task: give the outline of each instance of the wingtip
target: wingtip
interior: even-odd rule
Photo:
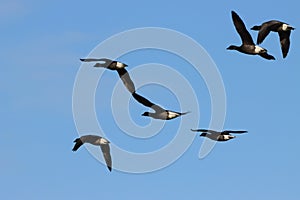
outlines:
[[[107,166],[108,169],[111,173],[112,169],[110,166]]]
[[[236,12],[232,10],[231,13],[231,15],[237,15],[237,13]]]

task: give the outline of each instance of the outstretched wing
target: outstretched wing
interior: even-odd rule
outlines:
[[[284,59],[287,55],[289,50],[290,44],[290,38],[289,40],[291,32],[292,31],[281,31],[278,33],[279,35],[281,47],[283,57]]]
[[[191,131],[198,132],[206,132],[214,134],[220,134],[220,132],[208,129],[191,129]]]
[[[257,39],[257,44],[261,44],[266,37],[270,32],[271,31],[268,26],[262,26],[262,27],[259,31]]]
[[[232,133],[239,134],[246,133],[249,131],[241,130],[236,131],[230,130],[226,130],[222,132],[222,134],[225,133],[227,134]]]
[[[274,20],[273,20],[263,23],[259,31],[257,39],[257,44],[261,44],[266,37],[271,31],[272,30],[276,27],[274,26],[280,26],[281,22]]]
[[[119,68],[121,69],[117,69],[117,71],[124,85],[130,93],[131,93],[135,92],[135,88],[134,84],[129,75],[129,74],[125,68]]]
[[[100,147],[103,154],[103,156],[105,160],[107,167],[109,170],[110,172],[112,169],[112,161],[110,153],[110,149],[109,144],[101,144]]]
[[[151,102],[147,99],[140,95],[135,92],[133,92],[132,95],[136,101],[137,101],[147,107],[149,107],[153,109],[157,112],[163,112],[166,110],[157,105]]]
[[[101,61],[107,63],[105,62],[111,63],[112,61],[112,60],[105,58],[99,58],[101,59],[95,58],[82,58],[84,59],[80,59],[80,61],[85,62],[94,62]]]
[[[231,12],[232,14],[232,19],[235,27],[238,33],[239,34],[243,44],[250,45],[254,45],[254,43],[252,38],[241,18],[233,11]]]

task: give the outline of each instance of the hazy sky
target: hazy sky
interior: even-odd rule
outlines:
[[[300,135],[298,131],[300,110],[299,77],[300,71],[298,58],[300,45],[299,26],[299,4],[294,1],[259,1],[240,2],[232,1],[181,2],[153,0],[146,3],[139,1],[86,1],[79,3],[72,1],[43,1],[0,0],[1,48],[0,98],[1,104],[1,141],[0,150],[1,166],[0,176],[1,198],[6,199],[142,199],[223,199],[264,200],[299,199],[298,191],[300,176],[299,144]],[[192,111],[189,115],[165,123],[139,116],[148,109],[133,100],[120,82],[116,72],[91,68],[92,64],[81,65],[79,58],[86,57],[100,43],[114,35],[127,30],[144,27],[160,27],[174,30],[191,38],[205,49],[215,63],[226,92],[226,116],[223,129],[244,129],[250,132],[225,143],[218,143],[205,159],[199,159],[199,150],[205,140],[188,129],[193,128],[206,128],[210,126],[212,100],[204,77],[199,76],[188,61],[170,52],[154,49],[144,49],[123,54],[118,59],[126,64],[134,82],[139,86],[146,80],[156,82],[139,88],[139,93],[168,109],[178,111]],[[129,173],[115,169],[110,173],[103,164],[93,157],[86,148],[82,147],[76,153],[72,152],[73,140],[81,134],[100,134],[96,127],[76,128],[72,107],[76,78],[85,69],[91,74],[87,79],[86,91],[95,94],[95,115],[102,128],[106,138],[121,149],[138,154],[158,151],[157,159],[163,162],[168,157],[158,153],[180,133],[183,141],[190,139],[191,144],[179,159],[166,167],[149,173]],[[257,56],[250,56],[226,50],[227,45],[242,44],[231,20],[231,10],[236,10],[248,28],[268,20],[277,19],[288,23],[297,28],[292,32],[290,51],[286,59],[282,59],[278,34],[272,32],[262,44],[277,60],[269,61]],[[116,155],[116,148],[112,148],[113,162],[117,165],[140,166],[135,161],[118,158],[123,156]],[[81,120],[88,123],[94,120],[83,114],[87,105],[82,104]],[[103,75],[96,88],[88,88],[88,82],[97,78]],[[189,53],[194,53],[180,44],[179,39],[173,41],[174,46]],[[161,65],[168,66],[170,73],[152,68]],[[119,47],[109,47],[108,51],[122,51],[123,45]],[[194,100],[189,98],[195,94],[199,109],[195,111]],[[185,89],[182,77],[192,85]],[[148,166],[155,164],[146,159],[143,165]],[[255,41],[258,33],[250,31]],[[101,156],[100,151],[96,146],[93,150]],[[166,154],[173,156],[174,149]],[[82,93],[81,99],[88,98]]]

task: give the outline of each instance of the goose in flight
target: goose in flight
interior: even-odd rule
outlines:
[[[149,112],[145,112],[141,115],[144,116],[148,116],[156,119],[167,120],[173,119],[186,114],[190,112],[181,113],[163,109],[163,108],[151,102],[142,96],[138,94],[135,92],[133,92],[132,95],[136,101],[137,101],[147,107],[148,107],[152,108],[155,112],[153,113]]]
[[[281,47],[283,57],[284,59],[287,55],[289,50],[290,44],[290,38],[291,30],[294,30],[295,28],[286,23],[280,21],[274,20],[269,21],[265,22],[258,26],[257,25],[252,27],[251,30],[254,30],[259,31],[257,39],[257,44],[261,44],[263,41],[271,31],[276,32],[280,35],[279,36]]]
[[[95,135],[87,135],[83,136],[79,137],[81,138],[76,138],[74,141],[75,144],[72,150],[73,151],[77,151],[77,149],[85,143],[89,143],[100,147],[104,157],[107,167],[111,172],[112,168],[112,161],[110,153],[110,149],[109,144],[110,142],[106,139],[102,137]]]
[[[79,59],[83,62],[99,62],[95,64],[94,67],[101,67],[106,68],[112,70],[116,70],[118,73],[124,85],[130,93],[133,93],[135,91],[135,87],[133,82],[130,77],[128,71],[124,68],[128,66],[129,65],[120,62],[118,61],[113,61],[109,59],[105,58],[99,58],[101,59],[93,58],[87,58],[83,59]]]
[[[98,62],[93,66],[96,67],[101,67],[106,68],[111,70],[115,70],[127,67],[128,65],[124,63],[118,61],[114,61],[106,58],[99,58],[101,59],[93,58],[83,58],[85,59],[80,59],[80,61],[85,62]]]
[[[271,55],[268,54],[266,49],[263,48],[254,44],[253,40],[250,34],[246,28],[245,25],[240,17],[233,11],[231,12],[232,16],[232,19],[235,27],[242,41],[242,45],[240,46],[231,45],[226,49],[229,50],[236,50],[242,53],[248,54],[251,55],[258,55],[266,59],[271,60],[275,60],[275,58]]]
[[[217,141],[226,141],[234,138],[237,137],[232,135],[229,133],[240,134],[249,132],[247,131],[241,130],[237,131],[229,130],[220,131],[222,132],[206,129],[191,129],[191,131],[198,132],[202,132],[200,136],[209,138],[209,139]]]

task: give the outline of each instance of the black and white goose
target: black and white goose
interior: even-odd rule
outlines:
[[[186,114],[190,112],[185,112],[183,113],[166,110],[159,106],[151,102],[142,96],[135,92],[131,94],[134,98],[136,100],[140,103],[147,107],[148,107],[152,108],[155,112],[153,113],[149,112],[145,112],[141,115],[144,116],[148,116],[156,119],[167,120],[173,119]]]
[[[109,59],[105,58],[99,58],[101,59],[93,58],[87,58],[83,59],[79,59],[83,62],[99,62],[95,64],[94,67],[101,67],[106,68],[112,70],[116,70],[118,73],[124,85],[130,93],[136,92],[135,91],[135,87],[133,82],[130,77],[128,71],[124,68],[128,66],[127,64],[119,62],[120,61],[113,61]]]
[[[74,140],[75,144],[72,150],[73,151],[77,151],[77,149],[85,143],[89,143],[100,147],[104,157],[107,167],[111,172],[112,168],[112,161],[110,153],[110,148],[109,144],[110,142],[106,139],[102,137],[95,135],[87,135],[83,136],[79,137],[81,138],[77,138]]]
[[[253,40],[250,34],[246,28],[245,25],[240,17],[233,11],[231,12],[232,16],[232,19],[235,27],[242,41],[242,45],[240,46],[238,46],[232,45],[227,48],[227,50],[236,50],[242,53],[248,54],[251,55],[258,55],[266,59],[271,60],[275,60],[275,58],[271,55],[268,54],[266,49],[263,48],[254,44]]]
[[[124,63],[118,61],[114,61],[106,58],[99,58],[101,59],[93,58],[83,58],[85,59],[80,59],[80,61],[85,62],[98,62],[93,66],[96,67],[101,67],[106,68],[111,70],[115,70],[127,67],[128,65]]]
[[[276,32],[280,35],[279,36],[281,47],[283,57],[284,59],[287,55],[289,50],[290,44],[290,38],[291,30],[294,30],[295,28],[286,23],[280,21],[274,20],[269,21],[265,22],[258,26],[257,25],[252,27],[251,30],[254,30],[259,31],[257,39],[257,44],[261,44],[263,41],[272,30],[272,32]]]
[[[247,131],[241,130],[237,131],[229,130],[220,131],[222,132],[206,129],[191,129],[191,131],[198,132],[202,132],[200,136],[209,138],[209,139],[217,141],[227,141],[236,137],[236,136],[231,135],[230,133],[240,134],[245,133],[247,133]]]

